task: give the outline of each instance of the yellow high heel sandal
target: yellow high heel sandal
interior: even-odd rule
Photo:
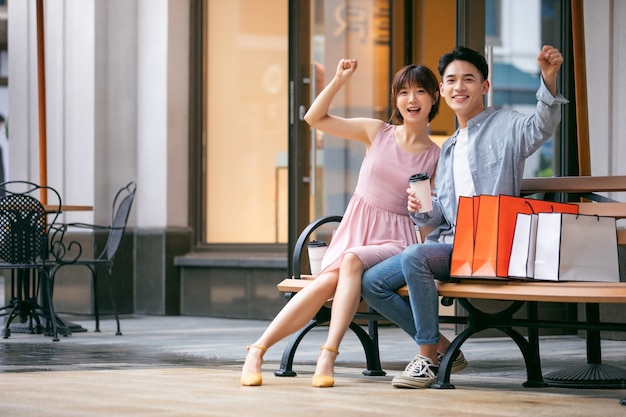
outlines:
[[[334,387],[334,376],[331,376],[319,374],[314,374],[312,381],[312,386],[315,387],[321,388]],[[335,353],[338,357],[339,353],[338,349],[328,346],[321,346],[319,350],[326,350]]]
[[[241,386],[258,386],[262,385],[262,376],[261,372],[242,374],[241,379]],[[246,348],[249,352],[250,348],[256,348],[260,350],[265,354],[267,350],[266,346],[256,345],[250,345]]]

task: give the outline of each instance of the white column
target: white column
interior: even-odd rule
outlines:
[[[162,228],[187,225],[189,0],[45,0],[46,87],[48,184],[60,190],[65,203],[91,205],[95,207],[94,213],[72,213],[72,220],[109,222],[111,201],[117,190],[131,180],[137,181],[138,190],[131,219],[137,226]],[[32,1],[13,1],[9,8],[9,97],[11,178],[39,182],[39,156],[36,3]]]
[[[622,116],[626,111],[626,83],[623,78],[623,69],[626,65],[626,33],[621,29],[626,23],[626,4],[622,1],[610,0],[606,1],[594,0],[585,0],[584,7],[585,42],[589,128],[589,133],[592,175],[626,175],[626,166],[623,162],[626,157],[626,149],[624,138],[626,134],[626,120]],[[626,193],[613,193],[612,197],[626,202]]]
[[[164,226],[187,226],[188,133],[189,29],[189,0],[139,0],[138,5],[138,26],[137,49],[138,55],[137,78],[137,149],[140,156],[137,161],[138,194],[147,204],[138,206],[138,225],[147,227]]]

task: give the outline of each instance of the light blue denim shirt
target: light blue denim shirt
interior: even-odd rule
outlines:
[[[485,194],[494,195],[504,194],[511,195],[519,195],[521,189],[525,160],[554,134],[561,119],[561,104],[569,103],[560,93],[555,97],[548,91],[542,79],[540,87],[536,95],[538,101],[535,112],[530,115],[525,115],[510,109],[499,109],[487,108],[468,122],[468,136],[469,140],[468,157],[472,177],[477,195]],[[417,226],[430,226],[436,228],[426,237],[426,242],[437,243],[442,235],[453,235],[458,203],[458,199],[455,195],[453,168],[453,153],[459,129],[442,145],[435,181],[435,192],[433,198],[433,210],[427,213],[410,213]]]

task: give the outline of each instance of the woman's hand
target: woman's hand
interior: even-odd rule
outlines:
[[[355,72],[359,62],[355,59],[340,59],[338,64],[336,73],[335,77],[339,80],[344,80],[348,78]]]

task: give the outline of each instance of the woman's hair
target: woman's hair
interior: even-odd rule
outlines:
[[[439,83],[434,73],[428,68],[422,65],[411,64],[400,69],[395,75],[392,83],[391,92],[391,99],[392,113],[390,119],[390,124],[403,124],[403,118],[396,104],[398,95],[401,90],[408,87],[420,87],[424,88],[434,101],[434,103],[429,113],[428,117],[429,123],[437,115],[439,108]]]
[[[458,46],[449,53],[442,55],[439,61],[438,68],[439,74],[443,77],[446,69],[449,64],[456,60],[465,61],[475,66],[478,71],[480,72],[483,79],[482,81],[487,80],[489,71],[488,65],[484,56],[477,51],[463,46]]]

